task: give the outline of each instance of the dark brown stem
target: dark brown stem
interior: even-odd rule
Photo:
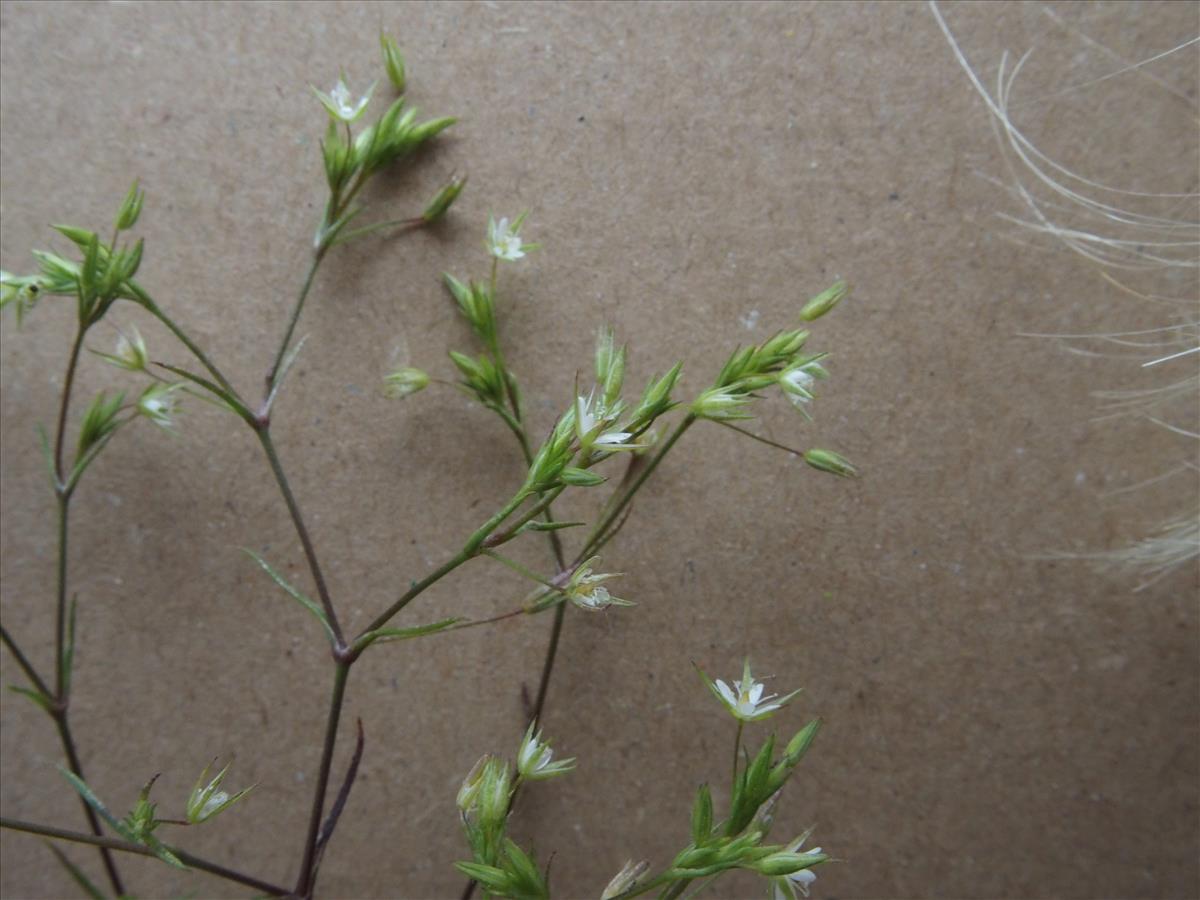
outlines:
[[[56,839],[95,846],[106,852],[112,850],[146,856],[155,856],[155,852],[147,847],[126,841],[98,835],[92,835],[4,817],[0,817],[0,827]],[[289,893],[287,889],[208,861],[173,847],[166,847],[187,866],[244,885],[273,896],[284,896]]]
[[[53,693],[42,679],[6,629],[0,624],[0,639],[9,650],[20,667],[38,691],[47,698],[53,699]]]
[[[295,894],[306,899],[311,897],[318,839],[334,750],[336,745],[337,729],[344,697],[346,683],[351,663],[339,661],[336,665],[334,682],[328,715],[321,761],[315,790],[302,863]]]
[[[60,708],[53,716],[70,770],[82,781],[86,782],[70,729],[65,708]],[[115,894],[119,897],[126,893],[114,859],[109,848],[102,845],[99,849],[107,876]],[[96,813],[81,796],[81,803],[91,829],[95,836],[101,837],[103,832]]]

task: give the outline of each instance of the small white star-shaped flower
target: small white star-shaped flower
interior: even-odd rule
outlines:
[[[314,93],[329,113],[335,120],[345,123],[349,123],[358,119],[366,108],[375,87],[377,83],[372,83],[364,95],[356,101],[353,100],[351,93],[343,78],[340,77],[331,91],[327,94],[313,89]]]
[[[794,691],[782,697],[772,694],[764,697],[764,685],[756,681],[752,676],[748,660],[745,660],[742,680],[734,680],[732,688],[719,678],[714,683],[701,669],[700,674],[707,685],[717,698],[730,712],[734,717],[743,722],[759,721],[770,716],[799,694],[800,690]]]
[[[531,723],[522,741],[517,758],[517,769],[521,777],[530,780],[540,780],[564,774],[574,768],[575,759],[571,758],[552,763],[553,751],[549,744],[541,740],[541,732],[534,733],[535,723]]]
[[[523,213],[511,222],[505,216],[498,221],[489,216],[486,246],[489,253],[496,258],[508,261],[515,261],[525,256],[527,252],[539,248],[539,244],[522,242],[519,232],[528,213]]]

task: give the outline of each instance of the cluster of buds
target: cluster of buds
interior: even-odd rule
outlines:
[[[553,751],[532,722],[523,737],[517,754],[515,776],[507,761],[492,755],[482,757],[471,770],[458,792],[457,804],[474,860],[457,862],[456,866],[462,873],[475,880],[492,896],[516,898],[545,898],[549,896],[546,875],[538,869],[533,858],[504,834],[513,794],[521,780],[541,780],[564,774],[574,768],[575,759],[553,761]]]
[[[443,273],[443,280],[456,302],[461,313],[486,347],[493,348],[497,340],[497,333],[493,295],[489,283],[470,280],[464,283],[448,273]]]
[[[777,384],[791,403],[807,417],[807,405],[813,398],[812,388],[816,380],[828,377],[828,373],[819,363],[827,354],[806,354],[802,352],[810,334],[803,328],[778,333],[760,345],[740,348],[731,355],[720,372],[713,386],[701,394],[691,405],[691,412],[698,417],[723,421],[752,418],[749,407],[757,392]],[[801,310],[800,318],[805,321],[812,321],[827,313],[845,296],[847,288],[844,282],[839,282],[810,301]]]

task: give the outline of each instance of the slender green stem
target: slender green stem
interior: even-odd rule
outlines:
[[[167,328],[192,354],[213,377],[216,383],[236,398],[239,396],[226,377],[204,352],[170,316],[166,314],[144,290],[130,282],[130,285],[138,302]]]
[[[298,297],[291,311],[285,333],[266,379],[267,393],[275,386],[275,380],[279,373],[280,367],[289,347],[308,295],[314,282],[317,271],[325,255],[328,245],[322,245],[315,250]]]
[[[113,850],[146,856],[155,856],[155,851],[145,846],[118,839],[72,831],[55,827],[8,818],[0,816],[0,827],[59,840],[91,845],[106,850]],[[288,893],[287,889],[208,861],[176,848],[166,847],[187,866],[255,889],[274,896],[282,896]]]
[[[525,566],[512,559],[491,550],[483,550],[482,554],[497,561],[521,575],[539,584],[557,590],[556,586],[542,578],[542,577]]]
[[[289,511],[296,531],[300,540],[325,613],[338,645],[344,644],[343,637],[329,591],[302,515],[274,446],[270,433],[269,425],[264,425],[255,429]]]
[[[802,456],[803,452],[755,434],[745,429],[728,422],[716,419],[714,421],[721,425],[734,431],[773,448],[783,450],[787,452],[798,456]]]
[[[303,898],[310,898],[314,878],[313,866],[334,750],[336,745],[337,732],[347,679],[351,662],[336,662],[334,682],[327,720],[323,749],[306,839],[304,853],[295,894]]]
[[[80,322],[71,350],[63,386],[55,438],[54,455],[58,523],[58,551],[56,585],[56,614],[55,691],[53,695],[56,707],[52,713],[70,770],[83,780],[83,773],[68,722],[66,689],[63,664],[66,638],[66,610],[70,489],[66,486],[63,463],[67,419],[79,359],[89,324]],[[100,849],[107,876],[116,895],[124,894],[124,887],[112,855],[107,849]],[[83,807],[93,834],[102,835],[100,824],[92,808],[83,801]]]
[[[693,414],[688,414],[674,430],[663,445],[622,496],[620,500],[612,506],[602,520],[594,527],[576,561],[576,565],[588,557],[592,548],[596,544],[625,508],[678,440],[697,419]]]
[[[82,781],[86,781],[70,729],[66,707],[61,707],[53,716],[68,763],[71,772]],[[119,897],[125,895],[124,886],[111,851],[104,846],[99,849],[107,876],[115,894]],[[102,836],[103,832],[96,813],[81,796],[80,800],[93,835]]]
[[[65,695],[64,660],[66,637],[66,598],[67,594],[69,515],[70,495],[59,492],[57,506],[58,540],[58,550],[56,588],[56,655],[55,696],[61,704],[68,700]]]
[[[731,790],[736,790],[738,771],[738,761],[744,725],[743,721],[739,718],[736,733],[733,754],[733,761],[731,777]]]
[[[61,486],[64,482],[63,459],[67,419],[77,366],[88,326],[80,324],[71,349],[62,392],[54,448],[54,463],[57,483]]]
[[[420,227],[426,224],[425,219],[418,216],[413,218],[390,220],[381,222],[340,233],[331,243],[331,246],[347,242],[355,238],[364,236],[390,227],[415,228]]]
[[[39,675],[6,629],[0,624],[0,639],[9,650],[21,668],[34,686],[40,693],[49,698],[53,698],[54,694]]]
[[[552,503],[562,492],[566,488],[558,487],[539,495],[539,501],[501,533],[493,536],[488,546],[498,546],[516,537],[521,528],[547,511]]]
[[[367,626],[354,642],[352,649],[361,652],[362,640],[370,632],[382,627],[418,595],[447,574],[480,553],[483,542],[525,499],[529,495],[523,488],[497,513],[482,526],[474,532],[460,551],[423,579],[414,583],[401,597]]]

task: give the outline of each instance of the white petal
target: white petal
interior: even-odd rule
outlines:
[[[732,706],[737,706],[737,698],[723,680],[717,679],[715,684],[722,697]]]

